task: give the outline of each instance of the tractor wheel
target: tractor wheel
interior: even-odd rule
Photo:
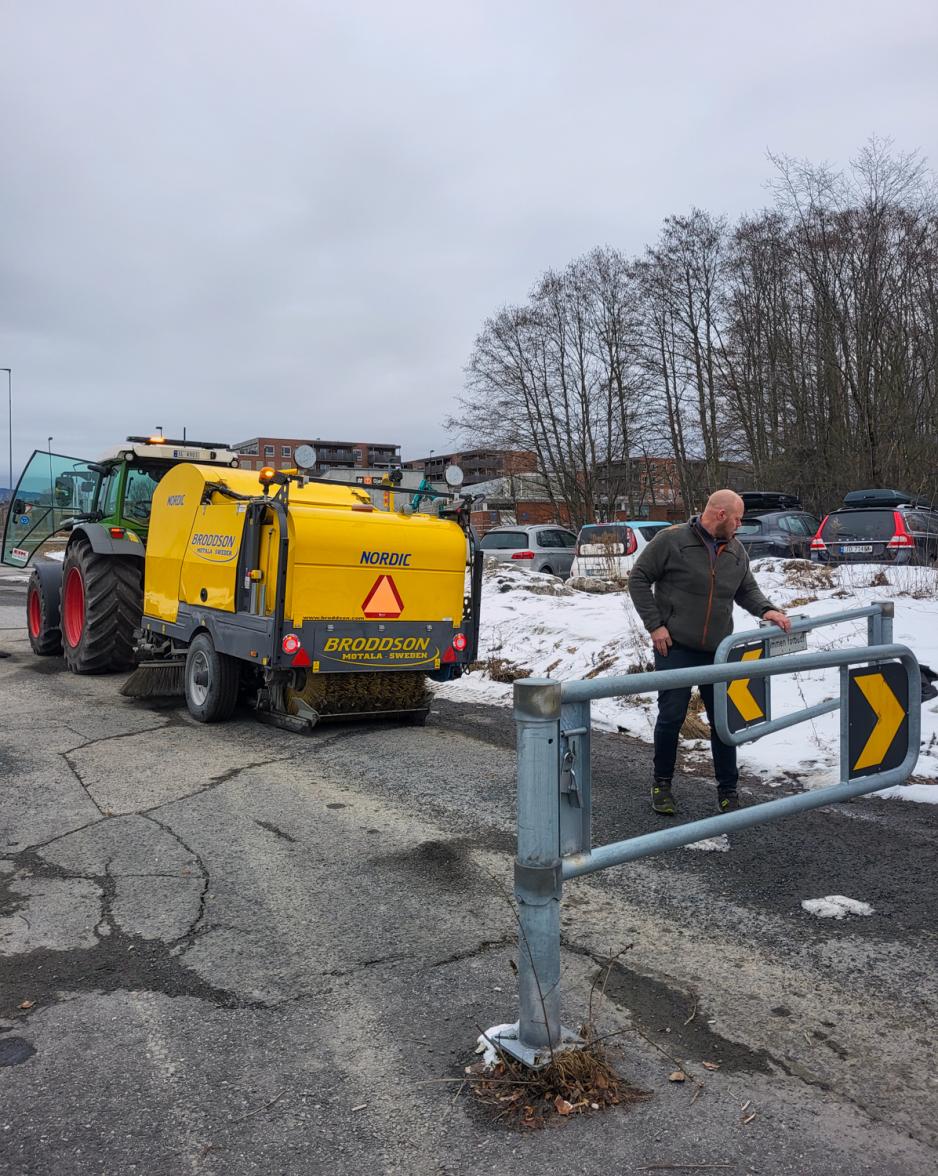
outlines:
[[[194,638],[188,649],[185,670],[185,693],[188,710],[194,718],[203,723],[212,723],[228,719],[234,711],[238,698],[240,683],[240,665],[237,659],[218,652],[210,636],[203,631]]]
[[[38,573],[34,570],[29,581],[27,591],[27,627],[30,644],[34,653],[41,656],[58,655],[62,653],[62,642],[59,611],[59,590],[57,585],[54,595],[43,585]]]
[[[63,648],[68,667],[73,673],[90,674],[129,669],[134,665],[133,634],[142,617],[142,563],[132,558],[97,554],[85,540],[76,540],[67,550],[64,562],[61,601],[61,627]]]

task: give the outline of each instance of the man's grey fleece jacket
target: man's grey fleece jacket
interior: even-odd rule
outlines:
[[[629,593],[643,623],[649,632],[661,626],[667,627],[674,642],[698,650],[713,651],[733,629],[732,617],[734,601],[758,618],[775,607],[760,590],[750,570],[748,556],[742,544],[735,538],[715,546],[708,542],[694,520],[658,533],[641,552],[629,576]]]

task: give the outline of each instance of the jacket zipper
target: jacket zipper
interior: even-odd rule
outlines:
[[[710,575],[711,579],[702,637],[702,645],[705,645],[706,639],[712,608],[712,602],[715,584],[716,566],[716,561],[726,548],[726,544],[724,544],[717,550],[715,555],[711,556],[708,548],[708,556],[710,559]]]

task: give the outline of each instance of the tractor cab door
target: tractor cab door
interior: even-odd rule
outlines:
[[[90,461],[36,450],[27,464],[8,503],[0,553],[0,562],[16,567],[24,567],[38,548],[69,520],[94,511],[101,478],[101,470]]]

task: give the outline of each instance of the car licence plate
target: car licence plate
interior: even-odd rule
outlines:
[[[840,554],[858,554],[873,553],[873,544],[868,545],[845,545],[840,547]]]

